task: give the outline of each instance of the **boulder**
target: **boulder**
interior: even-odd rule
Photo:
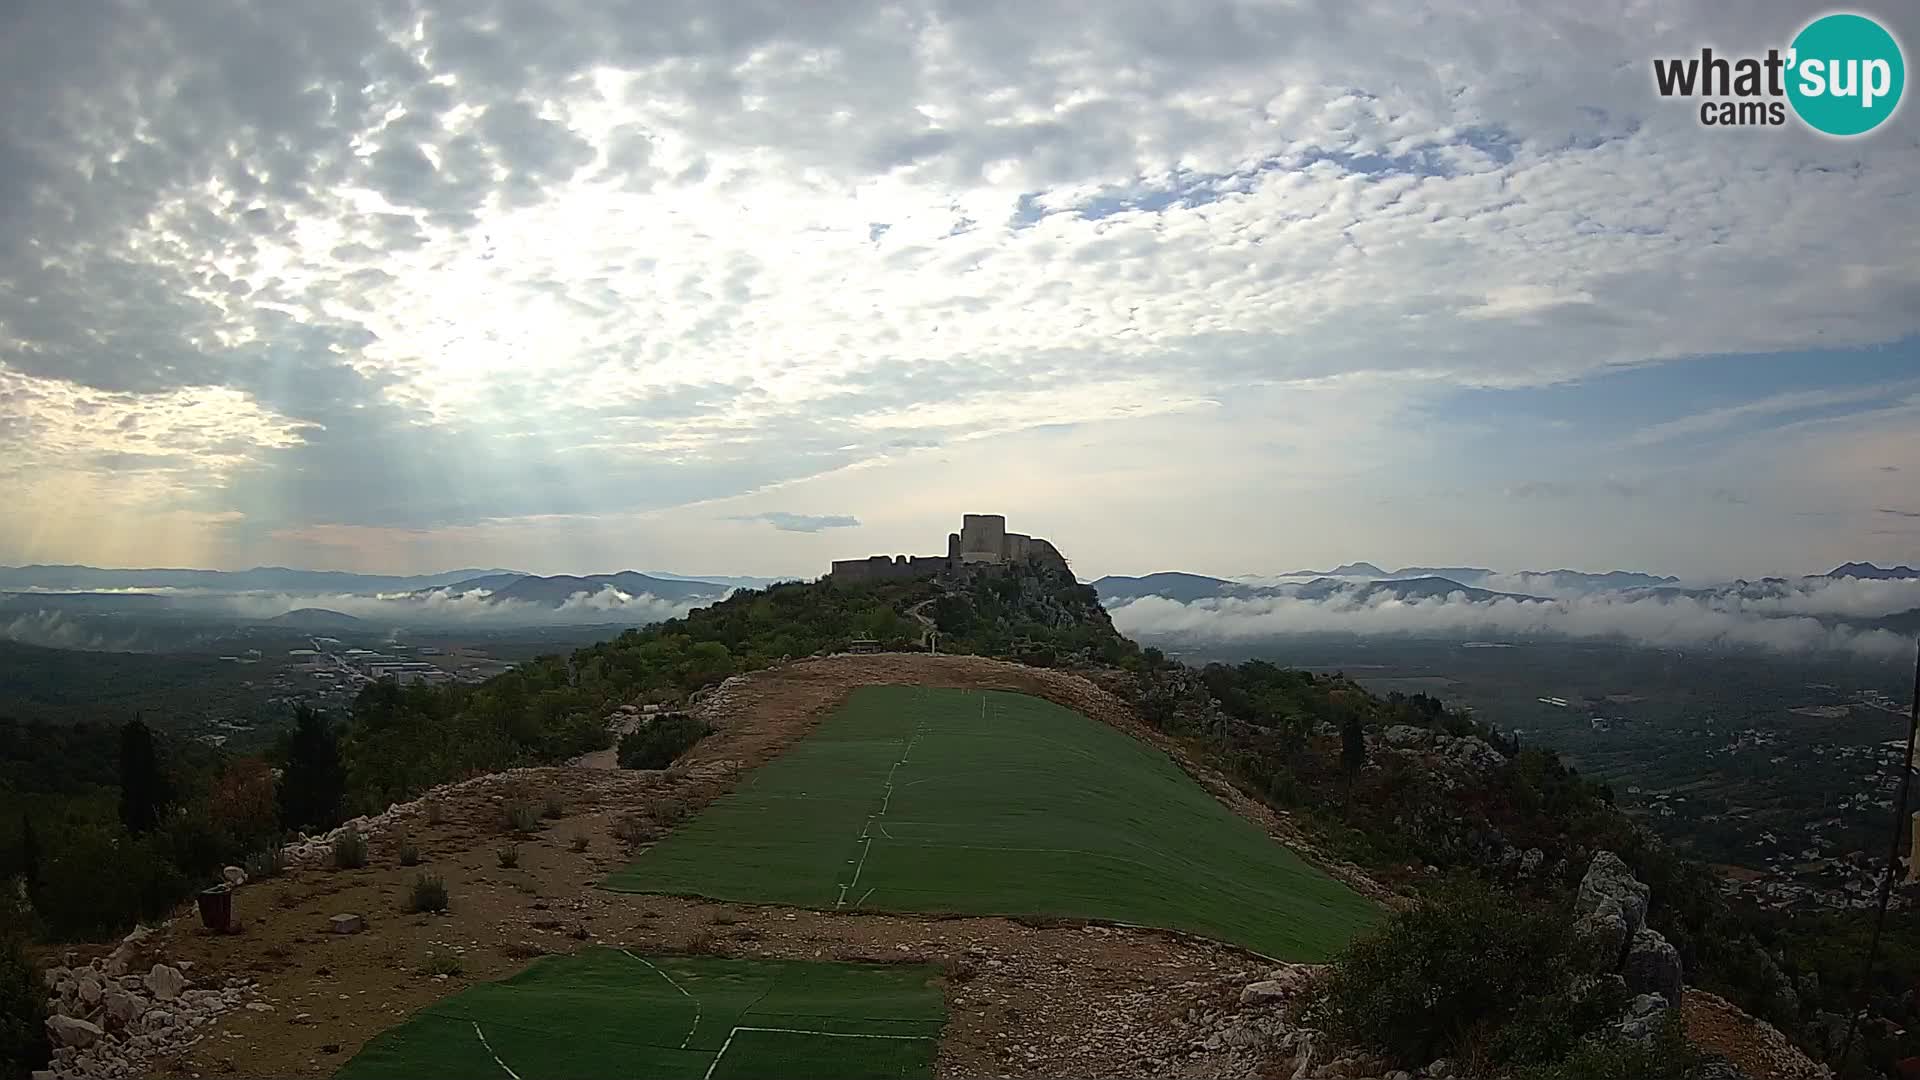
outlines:
[[[361,915],[349,913],[341,913],[331,917],[329,921],[329,930],[334,933],[341,934],[353,934],[358,933],[365,929],[365,920]]]
[[[1646,1043],[1653,1039],[1664,1021],[1669,1005],[1667,999],[1658,994],[1644,993],[1634,997],[1625,1014],[1614,1026],[1623,1038],[1633,1042]]]
[[[100,979],[92,970],[82,971],[75,988],[77,997],[87,1005],[99,1004],[105,991]]]
[[[222,877],[225,883],[232,887],[238,887],[246,884],[247,876],[244,870],[237,866],[228,866],[222,869]]]
[[[1391,747],[1402,748],[1420,745],[1428,741],[1432,733],[1426,729],[1410,725],[1394,725],[1387,728],[1383,734],[1384,741]]]
[[[187,986],[188,980],[179,970],[164,964],[156,964],[145,977],[144,984],[155,997],[163,1001],[175,1000]]]
[[[118,1026],[127,1026],[137,1020],[144,1012],[149,1004],[146,1000],[121,990],[111,990],[104,996],[104,1012],[107,1019]]]
[[[1596,909],[1580,917],[1574,924],[1573,931],[1576,942],[1576,955],[1583,969],[1595,973],[1613,971],[1618,967],[1632,933],[1618,902],[1610,898],[1604,898]]]
[[[1644,927],[1631,936],[1621,971],[1630,992],[1637,995],[1656,994],[1664,998],[1670,1006],[1677,1007],[1681,1004],[1683,976],[1680,958],[1677,949],[1656,931]]]
[[[58,1015],[47,1018],[46,1025],[51,1041],[56,1045],[83,1049],[92,1045],[104,1035],[103,1029],[90,1022],[71,1017]]]
[[[1623,861],[1611,851],[1599,851],[1595,856],[1580,884],[1575,901],[1576,914],[1584,916],[1598,910],[1609,900],[1615,903],[1626,922],[1630,936],[1644,927],[1651,888],[1636,879]]]
[[[1283,1001],[1290,996],[1292,988],[1288,983],[1272,980],[1262,980],[1247,984],[1242,988],[1239,999],[1242,1004],[1269,1004]]]

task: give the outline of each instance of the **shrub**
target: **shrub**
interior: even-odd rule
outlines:
[[[0,942],[0,1076],[23,1076],[47,1066],[51,1052],[45,1025],[47,1014],[47,991],[42,974],[25,953],[23,937],[8,931],[5,942]]]
[[[649,811],[654,820],[663,825],[671,826],[682,820],[688,814],[688,807],[683,800],[669,796],[659,796],[649,801]]]
[[[280,877],[285,871],[285,859],[282,847],[277,841],[269,846],[248,856],[243,866],[249,881],[262,881]]]
[[[332,845],[332,855],[334,866],[338,869],[356,869],[366,866],[368,859],[368,848],[365,839],[352,829],[348,829],[336,837]]]
[[[423,969],[430,976],[442,975],[452,977],[461,975],[464,969],[459,956],[450,953],[428,952]]]
[[[416,866],[420,860],[420,853],[416,844],[409,839],[402,841],[397,850],[397,858],[400,865],[408,867]]]
[[[623,736],[619,744],[618,761],[622,768],[652,770],[665,769],[711,731],[710,725],[688,715],[671,715],[657,719],[640,730]]]
[[[613,835],[630,851],[657,838],[659,832],[650,815],[634,812],[629,812],[615,819],[612,826]]]
[[[1712,1069],[1713,1058],[1694,1047],[1686,1040],[1682,1023],[1669,1017],[1649,1043],[1636,1044],[1615,1036],[1584,1040],[1563,1059],[1555,1063],[1524,1068],[1515,1074],[1515,1080],[1706,1080],[1710,1077],[1730,1074]]]
[[[1408,910],[1395,913],[1375,932],[1356,940],[1332,963],[1308,1009],[1308,1019],[1343,1042],[1363,1045],[1406,1063],[1419,1064],[1475,1047],[1500,1066],[1557,1060],[1619,1007],[1619,999],[1600,982],[1579,990],[1569,958],[1573,944],[1570,924],[1563,913],[1523,908],[1515,898],[1476,882],[1461,881],[1443,887]]]
[[[444,879],[439,876],[422,873],[417,876],[412,886],[408,910],[413,913],[443,912],[449,909],[449,895]]]
[[[543,816],[550,819],[558,819],[566,816],[566,807],[564,799],[557,791],[550,790],[544,793],[542,811]]]
[[[949,981],[957,984],[971,981],[977,974],[977,967],[969,958],[958,956],[949,956],[940,961],[943,973]]]
[[[524,801],[516,801],[509,804],[506,810],[506,822],[510,831],[524,835],[530,834],[538,830],[540,821],[539,811],[532,803]]]
[[[444,821],[444,810],[440,802],[436,798],[425,801],[424,808],[425,818],[428,826],[438,826]]]
[[[587,851],[590,843],[589,837],[583,834],[572,836],[569,846],[573,852],[582,853]]]
[[[688,953],[700,955],[713,955],[721,952],[721,945],[717,937],[709,931],[701,930],[693,934],[685,948]]]
[[[509,845],[496,850],[496,857],[500,868],[516,868],[519,861],[519,850],[517,845]]]

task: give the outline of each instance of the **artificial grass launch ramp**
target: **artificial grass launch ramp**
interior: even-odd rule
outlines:
[[[1041,699],[1011,693],[886,686],[861,688],[819,728],[605,882],[610,889],[836,909],[1085,917],[1177,929],[1235,943],[1285,960],[1322,961],[1377,917],[1370,902],[1317,870],[1210,796],[1161,753],[1123,733]]]
[[[688,957],[643,957],[617,949],[591,949],[579,954],[544,958],[511,980],[475,986],[427,1007],[400,1026],[375,1038],[336,1075],[337,1080],[418,1080],[517,1076],[521,1080],[611,1080],[640,1077],[664,1080],[724,1080],[741,1077],[930,1078],[946,1013],[931,966],[847,964]]]

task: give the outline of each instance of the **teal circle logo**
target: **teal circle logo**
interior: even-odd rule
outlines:
[[[1818,18],[1803,28],[1791,43],[1787,93],[1793,108],[1803,121],[1816,130],[1832,136],[1848,137],[1869,132],[1894,114],[1904,89],[1904,58],[1892,34],[1871,18],[1851,13],[1835,13]]]

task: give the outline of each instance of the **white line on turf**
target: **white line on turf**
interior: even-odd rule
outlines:
[[[704,1075],[702,1080],[710,1080],[736,1035],[742,1032],[755,1032],[796,1034],[840,1038],[856,1038],[916,1041],[932,1040],[935,1036],[864,1033],[842,1033],[803,1029],[751,1026],[737,1026],[732,1029]]]
[[[892,765],[885,781],[883,804],[877,813],[869,816],[863,825],[862,832],[857,839],[863,842],[863,849],[856,865],[855,873],[850,881],[839,886],[840,891],[835,904],[836,909],[844,908],[848,891],[857,885],[867,857],[873,845],[872,829],[877,820],[887,813],[894,788],[894,778],[899,766],[908,763],[913,748],[921,734],[921,723],[916,719],[914,731],[902,753],[902,757]],[[880,830],[885,834],[885,827],[883,822]]]
[[[513,1069],[506,1065],[494,1051],[477,1022],[470,1022],[476,1035],[483,1046],[498,1066],[513,1080],[520,1080],[519,1076]]]
[[[695,1011],[694,1020],[681,1045],[681,1049],[686,1049],[700,1022],[702,1013],[700,1000],[690,993],[663,970],[644,958],[638,956],[622,948],[622,953],[648,967],[658,974],[683,995],[693,1002]]]

